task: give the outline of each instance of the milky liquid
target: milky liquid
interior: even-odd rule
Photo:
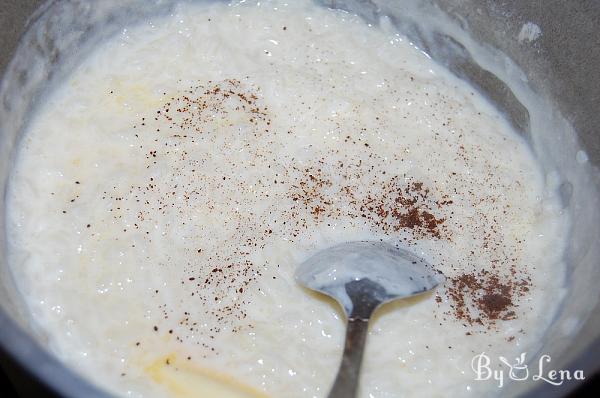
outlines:
[[[467,85],[451,76],[389,27],[371,27],[350,14],[318,8],[307,1],[230,5],[180,5],[172,15],[129,28],[97,49],[47,100],[36,114],[22,143],[9,194],[10,261],[18,286],[27,300],[35,327],[46,337],[48,346],[72,368],[117,395],[143,397],[185,396],[195,374],[208,369],[275,397],[324,397],[332,383],[343,346],[345,320],[336,303],[302,289],[292,277],[298,265],[316,251],[343,241],[380,239],[408,247],[446,275],[449,280],[435,293],[384,306],[372,323],[361,378],[360,397],[495,395],[499,391],[493,382],[474,381],[470,359],[481,351],[510,358],[535,349],[561,300],[563,231],[567,221],[528,147],[495,110]],[[510,290],[498,310],[492,304],[497,284]],[[486,282],[473,288],[464,276],[475,275]],[[192,369],[187,380],[168,369]]]

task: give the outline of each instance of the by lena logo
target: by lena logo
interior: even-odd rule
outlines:
[[[483,352],[474,356],[471,363],[472,370],[475,374],[475,381],[495,380],[501,389],[504,385],[506,380],[521,381],[530,379],[536,381],[541,380],[555,386],[561,386],[565,381],[574,380],[585,380],[583,370],[576,370],[572,372],[568,370],[549,370],[551,359],[550,355],[545,354],[540,357],[537,364],[537,368],[529,368],[526,362],[526,353],[523,353],[512,362],[501,356],[498,357],[498,363],[493,365],[489,356]]]

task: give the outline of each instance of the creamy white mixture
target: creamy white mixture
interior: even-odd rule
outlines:
[[[452,77],[390,28],[369,26],[353,15],[319,8],[305,1],[248,4],[180,5],[172,15],[128,29],[96,50],[46,102],[34,117],[23,143],[12,180],[9,201],[11,263],[17,282],[30,307],[34,324],[57,355],[79,372],[115,394],[135,397],[192,396],[213,380],[245,385],[274,397],[324,397],[333,381],[342,349],[345,323],[342,311],[333,302],[300,288],[292,277],[298,264],[319,249],[344,241],[381,239],[410,248],[449,278],[436,293],[385,306],[372,323],[361,380],[361,397],[438,396],[483,396],[497,393],[496,383],[475,382],[470,359],[480,352],[511,358],[536,347],[560,302],[564,238],[560,232],[567,221],[526,144],[494,109],[466,84]]]

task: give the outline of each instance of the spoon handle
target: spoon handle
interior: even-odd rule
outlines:
[[[352,398],[356,396],[359,380],[360,369],[368,330],[368,320],[358,318],[349,319],[347,324],[345,345],[341,364],[334,384],[327,398]]]

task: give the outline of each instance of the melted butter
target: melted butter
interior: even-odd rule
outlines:
[[[146,373],[156,382],[163,385],[168,389],[170,396],[178,398],[266,398],[269,397],[261,392],[241,383],[229,376],[209,369],[199,367],[186,361],[179,359],[177,355],[173,353],[165,357],[160,358],[145,368]]]

